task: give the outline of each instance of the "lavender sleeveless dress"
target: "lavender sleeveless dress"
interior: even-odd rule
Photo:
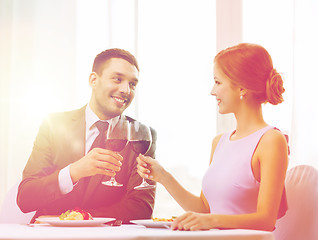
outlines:
[[[222,135],[215,150],[212,162],[203,178],[202,187],[202,191],[208,202],[210,207],[210,212],[214,214],[225,214],[229,215],[240,214],[244,214],[256,212],[257,208],[257,201],[260,183],[255,179],[252,171],[251,164],[252,157],[259,142],[264,133],[273,128],[272,126],[266,126],[266,127],[255,132],[244,138],[233,141],[229,140],[232,133],[226,133]],[[286,197],[284,192],[278,218],[285,214],[287,207]]]

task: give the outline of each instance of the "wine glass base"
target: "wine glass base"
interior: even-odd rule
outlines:
[[[134,187],[135,190],[142,190],[153,189],[157,186],[153,185],[151,185],[146,182],[144,182],[138,186]]]
[[[120,187],[124,185],[117,182],[109,181],[105,181],[107,182],[102,182],[103,185],[110,186]]]

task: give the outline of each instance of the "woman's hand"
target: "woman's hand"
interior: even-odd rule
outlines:
[[[186,213],[180,216],[173,221],[171,228],[173,230],[184,230],[189,231],[204,230],[208,230],[214,228],[215,228],[214,219],[213,220],[213,215],[204,213],[188,212],[186,212]]]
[[[148,156],[145,156],[140,154],[136,159],[138,163],[137,168],[138,169],[137,171],[139,175],[143,178],[152,180],[160,183],[164,180],[166,172],[162,166],[160,165],[158,161]]]

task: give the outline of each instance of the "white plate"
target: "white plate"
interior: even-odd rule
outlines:
[[[105,223],[116,220],[114,219],[116,218],[95,218],[92,220],[61,220],[57,217],[52,217],[48,218],[37,218],[36,220],[38,221],[47,223],[53,226],[66,227],[90,227],[99,226]]]
[[[163,221],[154,221],[151,219],[147,219],[143,220],[134,220],[130,221],[130,222],[140,225],[142,225],[149,228],[170,228],[170,227],[172,223],[173,222]]]

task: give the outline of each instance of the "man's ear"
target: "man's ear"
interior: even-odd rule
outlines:
[[[89,76],[89,84],[93,90],[94,89],[95,89],[97,84],[98,74],[95,72],[91,72],[91,74]]]

